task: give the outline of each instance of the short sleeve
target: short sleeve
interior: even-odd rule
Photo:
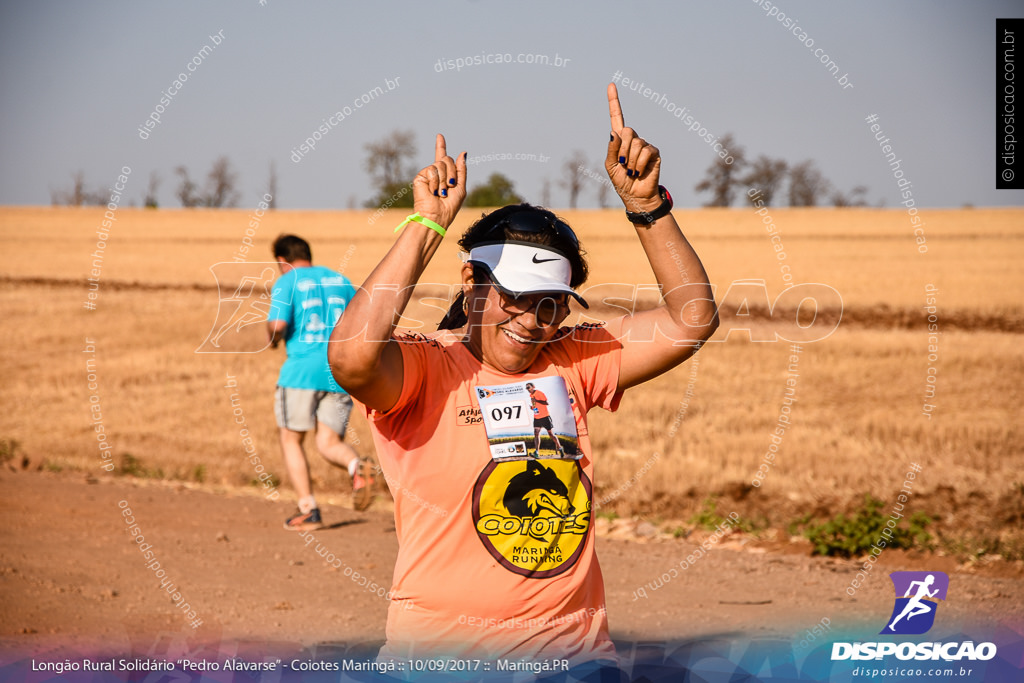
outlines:
[[[367,408],[367,415],[374,418],[383,417],[392,417],[413,406],[422,394],[422,388],[427,381],[427,370],[429,366],[427,355],[429,345],[437,343],[418,335],[407,334],[399,337],[393,337],[392,341],[398,343],[403,361],[403,383],[400,395],[394,406],[387,411],[378,411]]]
[[[290,277],[281,277],[274,284],[271,295],[271,305],[268,314],[267,321],[281,320],[290,323],[292,318],[292,299],[294,278]]]
[[[622,394],[618,389],[618,382],[621,365],[622,344],[620,340],[622,319],[616,319],[607,324],[587,324],[575,326],[561,341],[579,375],[584,387],[586,404],[588,408],[596,406],[614,412],[618,407]]]

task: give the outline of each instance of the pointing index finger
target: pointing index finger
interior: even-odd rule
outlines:
[[[439,133],[436,138],[435,151],[435,162],[444,160],[447,155],[446,148],[446,142],[444,136]]]
[[[619,132],[624,126],[624,120],[619,100],[616,85],[610,82],[607,92],[609,105],[609,110],[611,121],[611,127],[613,132]]]

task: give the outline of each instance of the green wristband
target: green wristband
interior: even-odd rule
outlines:
[[[435,231],[443,237],[446,233],[446,229],[437,223],[429,219],[424,217],[420,213],[416,213],[409,216],[398,226],[396,228],[394,232],[398,232],[410,222],[414,221],[420,223],[429,228]]]

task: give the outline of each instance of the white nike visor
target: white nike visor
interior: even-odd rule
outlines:
[[[570,287],[572,271],[570,261],[559,252],[547,246],[524,241],[507,241],[486,243],[475,246],[464,260],[484,269],[499,289],[514,296],[529,294],[553,292],[563,292],[572,296],[585,308],[589,308],[587,302]]]

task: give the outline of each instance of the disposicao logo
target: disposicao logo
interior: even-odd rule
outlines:
[[[950,580],[945,573],[936,571],[900,571],[889,574],[895,589],[895,603],[891,614],[881,635],[919,635],[928,632],[933,627],[939,600],[946,600]],[[971,641],[959,642],[834,642],[830,660],[881,660],[894,654],[898,660],[938,661],[991,660],[997,653],[996,645],[990,642],[976,643]]]

